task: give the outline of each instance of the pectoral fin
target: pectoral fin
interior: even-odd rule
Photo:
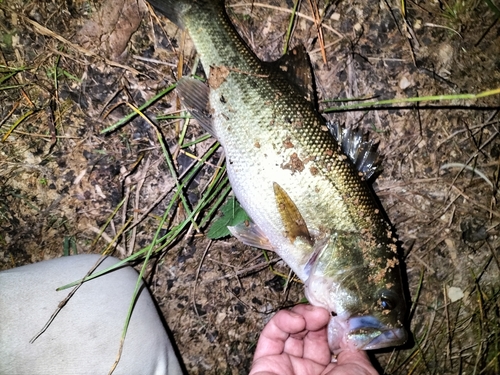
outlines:
[[[203,128],[213,136],[216,137],[213,125],[212,113],[209,101],[210,88],[203,82],[191,77],[183,77],[178,82],[176,88],[182,103],[189,112],[200,124]]]
[[[276,200],[277,206],[279,212],[285,228],[286,235],[293,244],[298,237],[302,238],[311,244],[313,242],[306,224],[303,218],[295,204],[286,192],[280,185],[274,182],[273,187]]]
[[[327,247],[331,238],[326,236],[320,240],[316,241],[313,248],[313,251],[306,264],[304,268],[305,274],[309,276],[314,273],[316,267],[318,263],[317,261],[323,253],[323,252]]]
[[[274,251],[272,246],[267,238],[258,225],[252,222],[244,222],[234,226],[229,226],[227,227],[230,232],[234,236],[240,241],[247,245],[267,250]]]

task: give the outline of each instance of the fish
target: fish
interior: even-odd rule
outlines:
[[[400,345],[407,340],[407,332],[404,325],[406,309],[398,249],[392,228],[368,183],[369,177],[375,172],[377,156],[370,142],[364,141],[361,132],[348,130],[325,119],[315,107],[314,81],[305,47],[297,47],[275,62],[261,61],[242,39],[228,17],[223,0],[148,0],[152,7],[189,34],[195,46],[207,78],[206,83],[193,77],[182,77],[177,83],[177,91],[182,103],[200,125],[219,141],[225,152],[227,172],[234,194],[252,221],[228,228],[244,244],[276,252],[304,283],[306,299],[313,305],[327,309],[332,315],[327,330],[330,351],[335,354],[345,349],[368,350]]]

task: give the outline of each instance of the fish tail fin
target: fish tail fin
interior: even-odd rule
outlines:
[[[224,0],[147,0],[156,10],[167,17],[171,21],[184,30],[184,18],[188,11],[201,11],[216,8],[214,7],[220,6],[224,7]]]
[[[164,15],[171,21],[184,30],[184,25],[183,18],[185,13],[190,7],[190,1],[176,0],[147,0],[152,6],[155,10]]]

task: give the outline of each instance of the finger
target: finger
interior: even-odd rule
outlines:
[[[267,324],[261,333],[254,356],[254,360],[255,360],[263,356],[276,355],[283,353],[285,347],[285,343],[291,334],[296,334],[304,330],[306,325],[304,318],[300,315],[291,311],[282,310],[277,313]]]
[[[293,357],[301,358],[303,357],[304,349],[304,343],[302,339],[300,338],[294,338],[292,335],[286,340],[284,348],[283,353]]]
[[[303,316],[306,322],[306,330],[311,331],[316,331],[320,330],[325,327],[328,323],[330,319],[330,313],[325,309],[320,307],[314,306],[307,304],[301,304],[296,306],[291,310],[298,314]]]
[[[298,335],[303,334],[303,358],[308,359],[326,366],[331,362],[331,355],[327,339],[327,329],[326,327],[330,319],[330,315],[328,311],[322,308],[309,305],[299,305],[294,307],[293,311],[302,315],[306,322],[306,330]]]
[[[325,366],[331,362],[332,355],[328,343],[327,332],[327,328],[325,327],[318,331],[310,331],[303,340],[303,355],[304,359],[308,359]]]
[[[365,375],[378,375],[378,372],[374,368],[371,363],[365,351],[349,350],[344,350],[338,355],[337,360],[337,365],[338,369],[342,369],[342,372],[333,372],[336,374]]]

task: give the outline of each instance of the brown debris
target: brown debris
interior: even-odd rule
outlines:
[[[230,71],[227,67],[223,66],[213,66],[211,67],[210,68],[210,74],[208,78],[208,84],[210,88],[215,89],[219,88],[226,79],[230,72]]]
[[[290,157],[290,161],[282,166],[283,169],[290,169],[293,173],[297,172],[301,172],[305,169],[304,164],[302,160],[298,157],[297,153],[294,152]]]

